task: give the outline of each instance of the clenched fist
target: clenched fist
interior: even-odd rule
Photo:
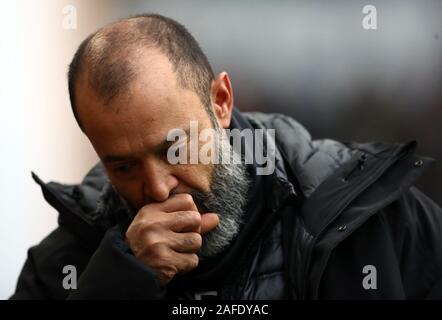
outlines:
[[[166,285],[177,273],[185,273],[197,267],[199,260],[197,254],[202,244],[202,235],[214,229],[219,224],[219,217],[214,213],[208,213],[200,214],[190,194],[181,193],[173,196],[161,203],[152,203],[141,208],[127,230],[125,240],[136,257],[154,270],[162,286]]]

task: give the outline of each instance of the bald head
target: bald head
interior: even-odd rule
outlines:
[[[212,69],[207,58],[192,35],[182,25],[171,19],[155,14],[144,14],[124,19],[109,25],[92,34],[82,42],[77,50],[69,67],[68,79],[69,91],[72,109],[79,125],[82,127],[77,110],[78,81],[86,81],[88,85],[102,100],[106,106],[114,99],[122,96],[129,92],[128,86],[139,78],[141,72],[149,72],[149,66],[143,65],[146,51],[158,51],[166,56],[170,62],[175,73],[177,85],[183,88],[192,90],[198,95],[201,101],[210,113],[210,86],[214,76]]]

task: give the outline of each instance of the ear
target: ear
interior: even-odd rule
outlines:
[[[231,83],[227,72],[222,72],[212,81],[211,88],[211,92],[212,104],[215,115],[219,124],[221,128],[227,128],[230,126],[233,104],[233,93]]]

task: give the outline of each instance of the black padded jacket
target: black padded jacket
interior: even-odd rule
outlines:
[[[307,131],[293,119],[280,114],[244,113],[234,110],[233,121],[237,127],[275,128],[276,169],[266,190],[267,206],[265,217],[247,243],[240,258],[224,277],[219,293],[220,299],[411,299],[442,298],[442,211],[434,202],[413,186],[417,179],[434,160],[415,155],[416,143],[398,144],[370,143],[360,144],[323,140],[313,141]],[[45,183],[34,174],[34,179],[40,184],[45,198],[59,213],[59,227],[36,246],[30,248],[12,299],[164,299],[168,297],[168,288],[159,286],[152,271],[136,259],[123,241],[121,223],[114,213],[105,213],[96,206],[107,180],[102,165],[98,163],[79,185],[65,185],[53,182]],[[65,290],[62,285],[65,265],[74,265],[78,273],[79,281],[77,290]]]

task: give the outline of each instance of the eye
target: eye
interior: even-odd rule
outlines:
[[[174,143],[170,143],[159,150],[158,155],[160,159],[168,163],[169,163],[167,156],[168,156],[169,149],[173,144]]]
[[[136,164],[134,163],[123,163],[121,164],[115,165],[113,168],[114,175],[120,178],[125,179],[131,178],[135,175],[136,169]]]

